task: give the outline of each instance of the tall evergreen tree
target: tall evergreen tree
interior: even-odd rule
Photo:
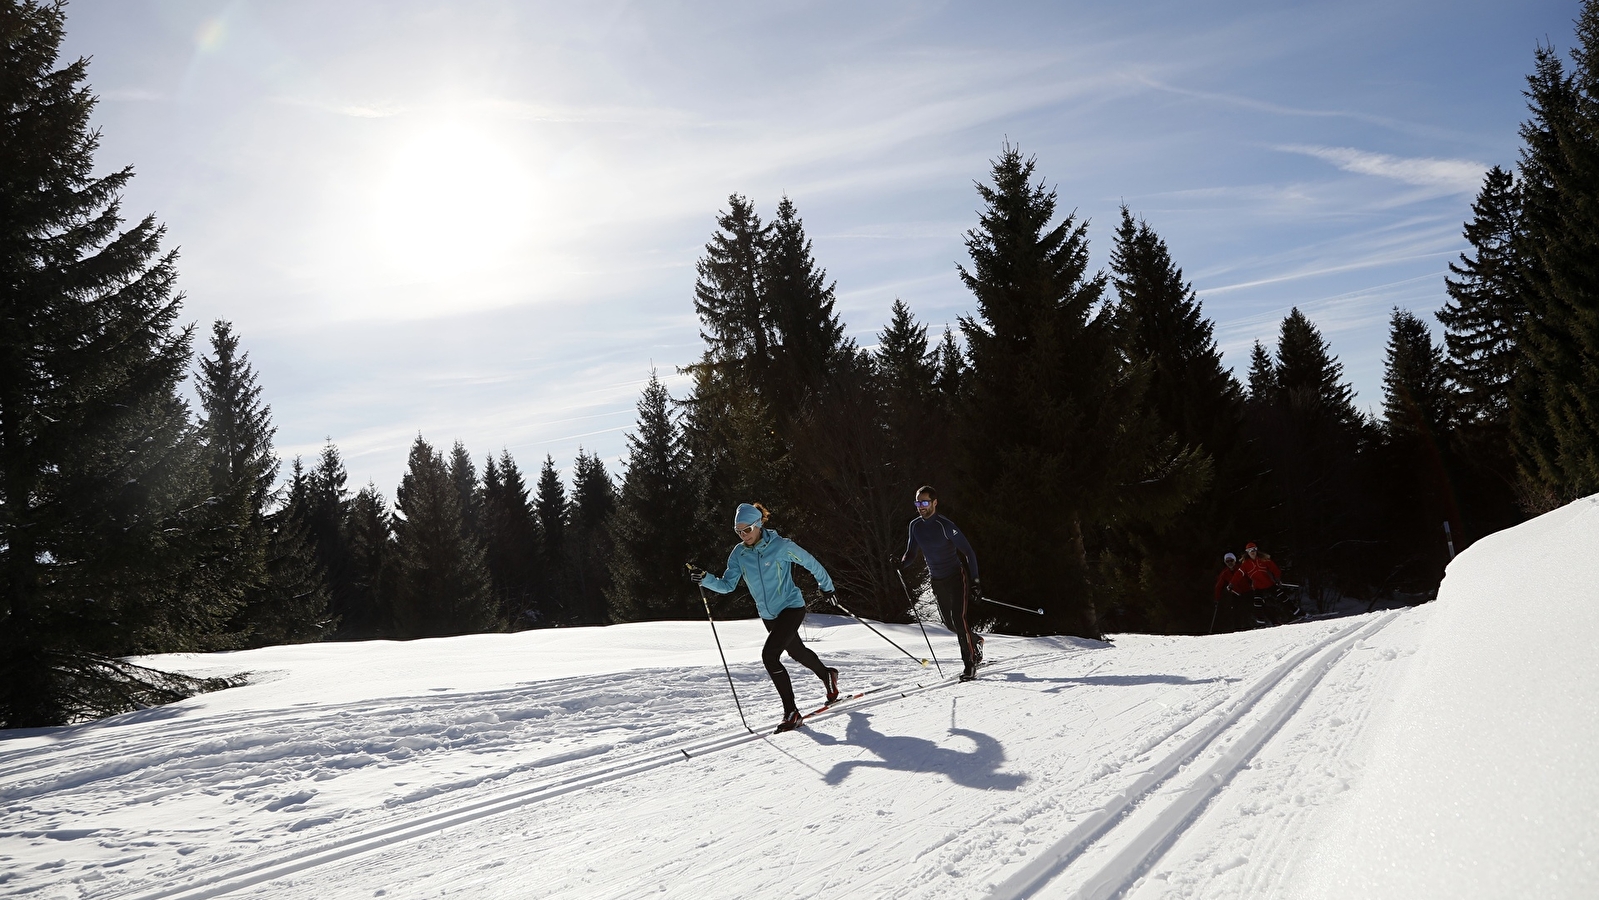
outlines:
[[[571,593],[571,569],[566,563],[568,520],[570,511],[566,489],[551,455],[547,454],[541,468],[534,496],[534,509],[543,540],[540,557],[546,561],[542,589],[547,613],[557,621],[569,621],[574,609]]]
[[[1538,511],[1599,489],[1599,302],[1599,0],[1586,0],[1576,25],[1577,43],[1569,76],[1553,48],[1540,48],[1527,93],[1534,117],[1522,126],[1524,145],[1520,166],[1522,194],[1521,242],[1526,299],[1517,380],[1512,396],[1512,427],[1527,506]]]
[[[340,625],[341,634],[352,640],[364,640],[389,636],[394,633],[394,597],[397,573],[392,521],[386,500],[373,484],[369,483],[356,493],[351,503],[347,526],[349,558],[349,583],[351,590]]]
[[[327,586],[332,614],[341,621],[353,610],[355,589],[352,582],[349,542],[347,528],[351,507],[351,494],[346,488],[348,477],[340,452],[329,438],[318,455],[314,468],[306,474],[306,494],[299,516]],[[361,637],[346,630],[341,637]]]
[[[682,434],[672,410],[670,393],[654,372],[639,402],[636,430],[627,436],[628,457],[609,536],[614,549],[610,565],[611,587],[607,595],[609,618],[617,622],[694,616],[698,598],[683,579],[684,564],[691,559],[686,527],[693,515],[693,499],[687,479],[689,461]]]
[[[730,196],[728,210],[717,217],[717,228],[697,265],[698,278],[695,289],[695,308],[702,324],[701,336],[707,346],[707,362],[724,370],[728,376],[744,383],[765,386],[771,348],[777,338],[771,307],[763,288],[762,279],[769,231],[746,198],[736,194]]]
[[[321,640],[334,634],[338,619],[329,615],[330,593],[311,530],[316,504],[313,475],[307,474],[296,457],[284,504],[264,517],[266,541],[263,578],[249,587],[244,606],[234,618],[233,627],[249,647]]]
[[[449,461],[449,467],[451,478],[456,487],[461,506],[465,531],[476,540],[481,541],[480,509],[482,494],[476,469],[469,452],[463,443],[458,440],[453,445]]]
[[[541,554],[543,539],[540,523],[534,512],[525,480],[509,451],[504,449],[497,464],[492,456],[485,461],[481,514],[486,556],[502,616],[514,631],[544,623],[547,615],[541,606],[541,581],[544,569]]]
[[[1520,212],[1519,194],[1512,173],[1496,165],[1487,173],[1473,208],[1473,219],[1465,225],[1464,235],[1475,255],[1460,254],[1459,263],[1448,264],[1453,277],[1444,279],[1449,300],[1436,316],[1444,327],[1447,350],[1446,371],[1453,387],[1460,418],[1463,424],[1508,425],[1508,400],[1515,371],[1518,340],[1524,314],[1525,289],[1517,247]]]
[[[1447,432],[1450,425],[1450,403],[1445,382],[1446,370],[1441,348],[1433,343],[1427,325],[1412,313],[1395,307],[1391,318],[1384,377],[1383,426],[1390,435],[1420,435],[1431,441]]]
[[[835,313],[834,287],[812,257],[811,244],[793,202],[784,196],[767,231],[759,289],[772,321],[775,344],[767,394],[783,422],[789,412],[798,412],[806,394],[822,390],[845,347],[844,326]]]
[[[1089,547],[1099,524],[1121,515],[1137,517],[1173,512],[1209,475],[1201,457],[1161,453],[1156,421],[1143,408],[1142,397],[1149,374],[1140,366],[1123,366],[1114,339],[1113,318],[1098,307],[1107,283],[1103,275],[1088,276],[1087,228],[1071,215],[1055,226],[1056,194],[1031,180],[1035,162],[1008,145],[992,168],[993,186],[977,185],[986,208],[965,241],[974,268],[959,268],[961,278],[977,299],[978,316],[960,320],[972,366],[965,406],[960,500],[967,501],[967,527],[984,553],[985,580],[998,593],[1049,609],[1046,629],[1098,636],[1100,628],[1089,586]],[[1017,531],[1016,518],[1038,508],[1051,510],[1049,516],[1028,516],[1029,528]]]
[[[467,534],[459,494],[445,460],[420,435],[410,450],[408,469],[397,492],[395,530],[396,534],[397,578],[395,604],[397,637],[408,638],[452,635],[497,630],[500,626],[482,547]]]
[[[1146,630],[1205,630],[1214,616],[1204,594],[1229,536],[1238,535],[1238,517],[1252,506],[1256,467],[1243,451],[1244,393],[1223,362],[1213,337],[1213,327],[1165,243],[1145,221],[1136,219],[1124,205],[1111,256],[1112,281],[1118,294],[1112,312],[1118,346],[1127,362],[1143,367],[1150,373],[1145,401],[1155,415],[1159,433],[1171,436],[1176,446],[1211,460],[1217,475],[1210,488],[1179,514],[1144,523],[1119,523],[1108,530],[1116,551],[1107,555],[1104,569],[1108,595],[1118,597],[1127,616],[1116,627]]]
[[[130,666],[117,658],[133,652],[188,649],[217,632],[232,612],[221,573],[202,565],[229,541],[201,511],[209,490],[196,433],[176,389],[188,365],[192,331],[174,329],[181,298],[173,292],[176,254],[159,249],[164,230],[149,216],[124,231],[119,198],[133,174],[127,167],[97,178],[93,173],[98,134],[88,124],[96,100],[85,83],[86,59],[56,68],[66,13],[61,5],[7,1],[0,13],[0,245],[0,728],[52,725],[183,696],[199,683]]]
[[[1270,353],[1260,341],[1256,340],[1252,347],[1248,380],[1249,400],[1259,403],[1270,403],[1277,399],[1278,386],[1276,374],[1276,364]]]
[[[611,551],[609,521],[616,508],[616,488],[598,455],[586,453],[580,448],[574,465],[574,481],[567,531],[569,562],[572,578],[574,608],[571,613],[576,624],[604,624],[606,620],[605,596],[611,585],[609,570]]]

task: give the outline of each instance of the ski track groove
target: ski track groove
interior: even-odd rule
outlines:
[[[277,851],[266,860],[209,875],[202,875],[152,891],[136,888],[109,895],[107,900],[206,900],[271,881],[291,878],[312,869],[347,859],[558,797],[579,790],[623,780],[672,764],[696,760],[705,755],[768,739],[772,735],[739,726],[734,733],[709,736],[671,747],[648,752],[597,771],[581,771],[410,818],[405,822],[377,827],[356,827],[342,835],[330,835],[297,849],[292,847]],[[958,683],[955,675],[904,686],[884,685],[857,701],[842,703],[814,715],[817,719],[885,704]],[[1057,659],[1088,653],[1092,649],[1072,648],[1024,655],[983,666],[985,672],[1006,672],[1043,660]],[[592,690],[570,685],[562,692],[592,699]],[[485,779],[479,778],[458,787],[479,786]],[[449,786],[429,796],[449,792]],[[600,755],[614,748],[599,748]]]
[[[1014,900],[1043,895],[1102,900],[1124,894],[1197,817],[1205,805],[1292,715],[1326,674],[1355,645],[1390,624],[1399,614],[1393,612],[1375,621],[1354,623],[1298,650],[1263,675],[1216,720],[1184,740],[1056,842],[991,891],[990,900]],[[1120,829],[1143,802],[1183,773],[1185,767],[1234,733],[1247,715],[1313,657],[1317,656],[1262,718],[1251,724],[1189,787],[1176,795],[1150,824],[1129,837],[1120,837]],[[1061,881],[1075,862],[1096,847],[1111,847],[1111,858],[1073,888],[1062,890]],[[1189,724],[1219,706],[1220,702],[1187,719]],[[1181,734],[1181,727],[1167,734]]]

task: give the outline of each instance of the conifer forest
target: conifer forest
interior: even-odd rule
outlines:
[[[909,623],[926,571],[898,569],[917,486],[937,485],[942,512],[965,526],[981,556],[984,594],[1046,614],[981,605],[981,627],[1023,634],[1204,633],[1214,627],[1211,589],[1225,551],[1258,540],[1298,587],[1306,611],[1344,600],[1424,602],[1434,594],[1452,554],[1491,533],[1599,489],[1599,0],[1584,2],[1572,53],[1542,47],[1530,62],[1520,155],[1488,170],[1462,231],[1468,249],[1449,265],[1433,316],[1393,309],[1379,406],[1358,409],[1335,348],[1297,307],[1256,342],[1245,373],[1226,367],[1204,308],[1160,226],[1126,205],[1112,224],[1079,220],[1022,139],[1000,144],[987,172],[974,172],[976,209],[957,274],[970,293],[969,313],[939,332],[917,318],[914,297],[895,298],[872,348],[847,338],[831,281],[794,200],[729,194],[705,240],[691,297],[704,346],[681,397],[651,377],[619,467],[585,451],[574,460],[524,459],[418,433],[399,485],[352,485],[334,442],[312,460],[279,457],[270,392],[251,366],[248,336],[226,321],[184,325],[177,256],[161,222],[121,205],[133,169],[100,159],[88,60],[60,58],[65,16],[56,3],[0,1],[0,722],[0,728],[59,724],[135,709],[224,685],[136,666],[129,656],[314,641],[354,641],[705,617],[686,562],[721,572],[736,504],[756,500],[772,511],[771,525],[823,561],[855,614]],[[749,616],[748,597],[713,594],[708,608],[718,617]],[[1109,270],[1090,270],[1090,240],[1110,246]]]

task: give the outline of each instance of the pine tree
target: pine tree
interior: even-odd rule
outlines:
[[[611,585],[609,570],[611,547],[608,525],[616,507],[616,489],[602,461],[597,455],[585,453],[580,447],[574,466],[574,483],[567,528],[567,540],[573,587],[574,621],[578,624],[604,624],[606,620],[605,595]]]
[[[88,61],[81,59],[56,69],[66,13],[59,4],[0,3],[0,187],[0,470],[0,728],[53,725],[182,697],[202,684],[132,666],[117,658],[135,652],[191,649],[218,632],[232,611],[221,573],[204,565],[230,541],[202,511],[210,490],[198,437],[176,388],[188,365],[192,331],[174,329],[182,298],[174,294],[175,252],[161,253],[162,228],[149,216],[124,231],[119,199],[133,174],[127,167],[98,178],[93,173],[98,134],[88,124],[96,101],[84,82]]]
[[[356,493],[351,503],[347,526],[349,560],[350,592],[340,625],[342,634],[353,640],[365,640],[389,636],[394,633],[394,593],[397,574],[392,522],[385,497],[370,483]]]
[[[1451,405],[1446,385],[1446,368],[1441,346],[1434,344],[1426,324],[1413,313],[1394,308],[1385,362],[1382,463],[1378,469],[1388,543],[1389,578],[1397,585],[1417,592],[1433,588],[1441,580],[1447,559],[1441,524],[1448,520],[1453,534],[1461,534],[1461,522],[1453,501],[1454,463],[1445,443],[1451,428]]]
[[[1101,630],[1089,587],[1089,547],[1100,524],[1120,516],[1159,515],[1173,511],[1210,475],[1202,459],[1162,449],[1156,422],[1141,403],[1149,373],[1142,366],[1123,366],[1115,343],[1112,317],[1098,307],[1107,283],[1103,275],[1088,276],[1087,228],[1071,215],[1052,227],[1057,200],[1054,192],[1031,182],[1035,162],[1008,145],[992,167],[993,186],[977,185],[986,208],[965,241],[974,268],[959,267],[960,276],[977,300],[978,316],[961,320],[971,365],[963,422],[961,502],[969,498],[967,527],[985,556],[983,569],[998,594],[1053,608],[1045,622],[1021,625],[1098,636]],[[1051,509],[1020,534],[1013,526],[1017,509]]]
[[[1248,382],[1249,399],[1256,403],[1271,403],[1276,401],[1279,387],[1276,374],[1276,365],[1270,353],[1258,339],[1252,346]]]
[[[408,468],[396,496],[396,636],[404,638],[443,636],[496,630],[500,627],[482,547],[468,537],[457,488],[443,458],[419,435],[410,452]]]
[[[513,631],[542,624],[547,617],[541,606],[541,582],[543,575],[541,552],[543,538],[539,521],[534,512],[524,478],[508,450],[503,450],[498,464],[491,456],[485,462],[481,511],[486,555],[502,616]]]
[[[793,203],[786,195],[779,203],[765,241],[759,290],[771,318],[775,340],[767,394],[783,421],[787,413],[799,411],[806,395],[822,390],[845,347],[844,326],[835,313],[834,286],[826,282],[826,274],[812,258],[811,244]]]
[[[684,564],[690,560],[687,526],[694,512],[687,477],[689,460],[667,389],[654,372],[639,402],[636,431],[626,437],[629,450],[616,511],[609,530],[613,551],[610,565],[611,587],[607,594],[609,618],[616,622],[693,617],[699,598],[683,578]]]
[[[244,606],[234,618],[232,627],[250,647],[318,641],[332,635],[339,621],[329,615],[330,593],[316,551],[311,526],[316,504],[313,475],[308,475],[296,457],[285,501],[280,508],[266,515],[263,525],[266,538],[264,569],[260,581],[250,586]]]
[[[1176,447],[1186,448],[1195,459],[1209,459],[1217,475],[1210,488],[1180,513],[1147,523],[1117,523],[1108,530],[1114,552],[1107,554],[1103,578],[1109,595],[1118,598],[1127,619],[1114,624],[1120,629],[1196,631],[1208,628],[1215,609],[1205,599],[1204,586],[1211,581],[1226,536],[1238,533],[1240,515],[1248,515],[1257,466],[1243,452],[1244,393],[1223,362],[1213,337],[1213,327],[1165,243],[1151,227],[1123,205],[1111,257],[1112,280],[1118,297],[1112,308],[1118,346],[1127,361],[1147,368],[1149,378],[1145,401],[1155,414],[1159,434],[1170,435]]]
[[[576,609],[571,594],[571,570],[567,563],[567,538],[569,507],[566,489],[553,462],[553,457],[547,454],[541,468],[534,496],[534,510],[543,540],[540,557],[546,561],[542,591],[546,611],[553,621],[568,622]]]
[[[951,328],[946,326],[935,352],[937,373],[935,379],[936,392],[940,400],[941,407],[946,411],[954,411],[963,392],[968,371],[964,357]]]
[[[1364,425],[1364,417],[1354,406],[1353,389],[1343,378],[1343,368],[1314,324],[1296,307],[1282,320],[1276,358],[1275,379],[1279,390],[1290,405],[1303,410],[1317,409],[1341,427],[1354,431]]]
[[[337,446],[328,438],[317,458],[315,467],[306,475],[304,507],[301,513],[305,534],[327,586],[332,615],[341,620],[352,611],[354,589],[350,569],[350,555],[347,525],[351,507],[350,493],[346,488],[348,476]],[[350,637],[356,636],[347,631],[341,636]]]
[[[730,196],[728,210],[717,218],[718,228],[697,265],[698,278],[695,289],[695,308],[702,324],[701,338],[707,343],[707,362],[723,369],[728,377],[761,387],[766,385],[771,347],[777,338],[770,305],[763,290],[762,279],[768,234],[748,199],[736,194]]]
[[[1476,256],[1461,254],[1459,264],[1450,263],[1449,270],[1456,277],[1444,279],[1449,301],[1436,315],[1443,325],[1448,355],[1445,368],[1457,398],[1458,414],[1463,424],[1508,425],[1508,401],[1514,376],[1518,339],[1524,315],[1525,287],[1517,246],[1520,211],[1519,193],[1510,172],[1497,166],[1489,170],[1473,207],[1473,220],[1465,225],[1464,234]]]
[[[462,442],[458,440],[453,445],[449,461],[449,467],[451,478],[456,487],[462,511],[464,526],[468,535],[481,543],[482,537],[480,519],[481,491],[475,466],[469,452]]]
[[[1520,166],[1522,207],[1520,251],[1526,298],[1516,383],[1512,393],[1512,428],[1527,507],[1536,511],[1599,490],[1599,303],[1599,0],[1587,0],[1576,24],[1578,42],[1569,76],[1552,48],[1540,48],[1527,93],[1533,118],[1522,126],[1524,145]]]

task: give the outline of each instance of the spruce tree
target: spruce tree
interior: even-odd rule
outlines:
[[[315,466],[306,476],[306,495],[302,514],[306,536],[326,583],[330,599],[330,610],[334,617],[341,620],[352,611],[354,589],[350,569],[350,554],[347,526],[351,508],[351,497],[346,487],[348,476],[337,446],[328,438],[317,458]],[[347,631],[340,636],[359,637]]]
[[[1445,329],[1447,351],[1446,372],[1452,384],[1457,412],[1462,424],[1508,425],[1508,401],[1515,372],[1518,341],[1524,315],[1525,288],[1517,246],[1520,211],[1519,194],[1511,172],[1495,165],[1486,175],[1482,189],[1472,207],[1473,219],[1465,225],[1464,234],[1474,255],[1460,254],[1459,263],[1448,264],[1453,277],[1444,279],[1449,300],[1436,316]]]
[[[775,340],[767,394],[782,422],[790,413],[798,412],[807,394],[822,390],[844,348],[843,325],[835,313],[834,287],[812,257],[812,248],[794,204],[786,195],[780,202],[767,232],[758,287],[772,323]]]
[[[1431,440],[1446,433],[1450,426],[1450,403],[1445,382],[1446,370],[1441,348],[1433,343],[1427,325],[1412,313],[1395,307],[1391,317],[1384,376],[1383,426],[1388,435],[1416,435]]]
[[[463,443],[458,440],[453,445],[449,461],[449,471],[460,501],[466,532],[475,540],[482,541],[480,521],[481,488],[479,484],[476,469],[469,452]]]
[[[482,547],[467,535],[459,494],[445,460],[420,435],[410,450],[408,469],[397,492],[395,531],[396,535],[397,577],[395,602],[397,638],[429,637],[492,631],[500,627]]]
[[[567,545],[572,576],[573,620],[576,624],[604,624],[606,620],[605,596],[610,587],[609,567],[611,552],[609,521],[616,508],[616,489],[602,461],[597,455],[585,453],[580,447],[574,466],[574,482],[567,528]]]
[[[567,539],[569,507],[566,489],[553,462],[553,457],[548,453],[541,469],[534,496],[534,509],[542,537],[541,557],[545,562],[541,591],[546,611],[555,622],[568,622],[576,609],[571,597],[572,573],[567,561]]]
[[[1599,490],[1599,303],[1599,0],[1587,0],[1576,24],[1577,43],[1569,76],[1553,48],[1540,48],[1527,93],[1534,117],[1522,126],[1524,145],[1520,166],[1522,210],[1520,240],[1526,303],[1515,386],[1512,393],[1512,428],[1526,505],[1535,512]]]
[[[160,251],[163,230],[151,216],[124,230],[119,198],[133,175],[130,167],[95,176],[98,135],[88,124],[96,101],[85,83],[86,59],[56,68],[66,14],[59,4],[8,2],[0,8],[0,211],[0,480],[0,728],[54,725],[182,697],[200,683],[127,665],[117,657],[136,652],[192,649],[219,632],[232,611],[223,573],[204,565],[231,540],[202,511],[209,492],[204,458],[187,407],[175,391],[188,365],[192,331],[174,328],[182,298],[174,293],[175,253]]]
[[[541,605],[541,580],[543,571],[541,558],[542,532],[531,502],[525,480],[508,450],[503,450],[499,462],[490,456],[485,461],[481,515],[486,556],[502,615],[512,630],[520,630],[544,623],[547,616]]]
[[[1253,344],[1248,375],[1248,391],[1250,401],[1257,403],[1272,403],[1277,399],[1278,387],[1276,372],[1276,365],[1270,353],[1258,339]]]
[[[707,362],[724,370],[728,377],[764,388],[772,347],[777,337],[771,308],[763,289],[762,280],[769,231],[746,198],[736,194],[730,196],[728,210],[717,217],[717,228],[697,265],[698,277],[695,288],[695,309],[702,323],[701,336],[707,346]]]
[[[1054,225],[1056,193],[1032,181],[1034,163],[1008,144],[992,169],[993,185],[976,185],[986,207],[965,241],[974,268],[959,267],[960,276],[977,300],[977,316],[960,320],[972,366],[964,406],[959,500],[965,505],[968,529],[985,555],[983,570],[995,593],[1044,606],[1050,613],[1043,623],[1014,621],[1014,625],[1098,636],[1100,628],[1090,589],[1090,544],[1097,540],[1100,524],[1121,516],[1139,517],[1174,512],[1209,475],[1203,459],[1162,446],[1156,420],[1142,407],[1148,369],[1123,365],[1116,345],[1112,316],[1099,307],[1107,282],[1103,275],[1089,275],[1086,227],[1070,215]],[[1018,515],[1028,516],[1029,528],[1014,528]],[[1024,510],[1050,509],[1048,516],[1029,516]]]
[[[351,502],[347,524],[350,592],[340,625],[340,634],[351,640],[366,640],[390,636],[395,633],[394,591],[397,575],[393,528],[387,502],[374,484],[370,483],[356,493]]]
[[[1244,393],[1223,362],[1213,337],[1213,327],[1165,243],[1153,229],[1124,206],[1111,255],[1112,280],[1118,297],[1112,307],[1117,343],[1127,362],[1145,367],[1149,377],[1145,401],[1156,417],[1158,433],[1170,436],[1176,448],[1185,448],[1196,462],[1208,458],[1217,474],[1209,489],[1178,514],[1143,523],[1118,523],[1107,530],[1115,551],[1107,555],[1104,578],[1108,595],[1119,598],[1126,620],[1115,623],[1119,629],[1196,631],[1208,628],[1214,611],[1204,594],[1228,537],[1238,534],[1240,516],[1248,516],[1257,468],[1243,451]]]
[[[693,514],[692,494],[687,479],[689,459],[667,389],[654,372],[639,401],[636,430],[627,436],[628,455],[616,510],[610,525],[610,540],[614,549],[610,564],[611,587],[607,594],[609,619],[616,622],[693,617],[700,600],[684,577],[684,564],[690,561],[688,526]]]
[[[233,628],[250,647],[314,641],[332,636],[339,621],[329,614],[330,595],[324,571],[318,559],[311,526],[317,503],[313,475],[306,473],[296,457],[284,504],[265,516],[264,529],[267,540],[263,578],[249,588],[243,608],[234,617]]]

